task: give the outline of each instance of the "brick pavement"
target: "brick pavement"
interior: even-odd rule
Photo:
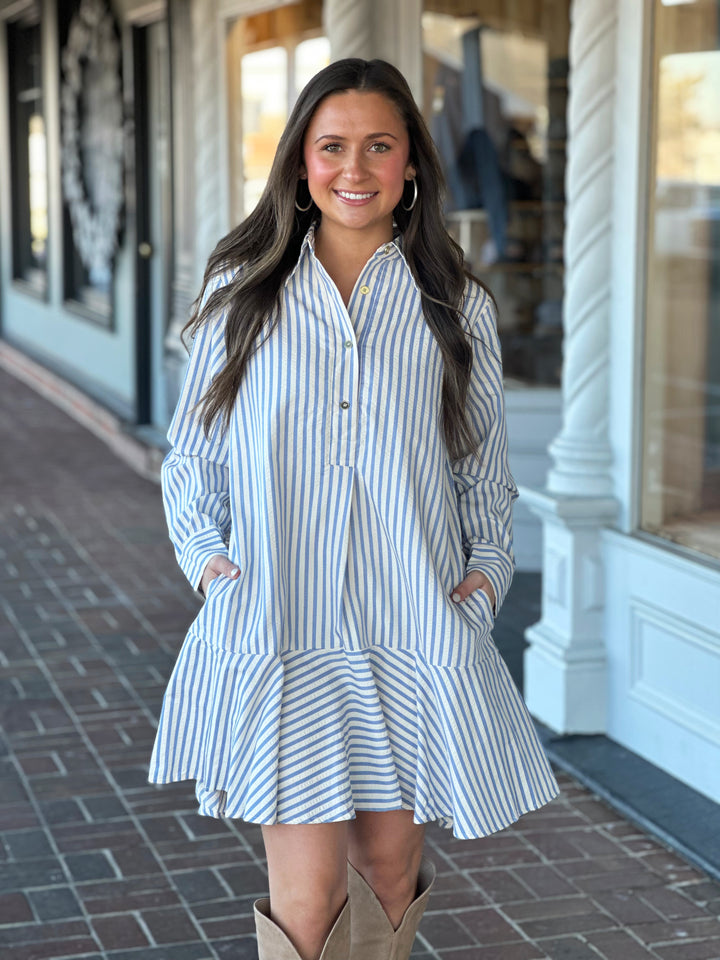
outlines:
[[[197,817],[190,784],[158,788],[146,784],[146,766],[165,681],[197,602],[176,567],[166,535],[157,486],[136,476],[98,440],[6,373],[0,371],[0,448],[2,452],[2,499],[0,505],[0,702],[3,730],[0,751],[0,956],[9,960],[250,960],[255,957],[251,901],[267,889],[259,827]],[[720,958],[720,886],[616,814],[564,774],[561,798],[502,833],[479,841],[457,841],[436,826],[428,830],[428,851],[439,867],[439,879],[413,955],[418,960],[641,960],[711,960]]]

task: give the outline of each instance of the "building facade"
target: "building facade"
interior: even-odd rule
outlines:
[[[136,428],[163,431],[171,413],[186,359],[180,336],[212,246],[251,209],[262,189],[278,136],[299,89],[315,71],[337,56],[383,57],[404,71],[438,146],[448,182],[447,221],[474,271],[490,285],[499,303],[513,469],[522,490],[516,521],[519,567],[543,572],[542,617],[529,631],[524,676],[529,707],[542,722],[561,733],[605,733],[714,799],[720,799],[720,11],[714,0],[291,0],[0,0],[0,360],[17,371],[50,370]]]

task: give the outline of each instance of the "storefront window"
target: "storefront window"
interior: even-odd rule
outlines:
[[[241,61],[242,118],[243,122],[242,146],[243,188],[244,216],[255,207],[266,184],[275,150],[287,118],[287,89],[288,85],[287,50],[278,46],[244,54]]]
[[[306,0],[265,13],[236,19],[229,26],[227,40],[231,212],[233,223],[238,223],[252,211],[265,187],[279,139],[297,95],[308,80],[329,62],[329,43],[322,33],[322,0]]]
[[[720,10],[717,0],[698,0],[690,5],[655,1],[653,154],[650,175],[650,204],[645,331],[645,365],[641,523],[643,530],[720,559]]]
[[[502,343],[506,377],[519,383],[557,385],[561,376],[564,192],[569,19],[568,0],[520,5],[462,0],[426,0],[423,13],[424,109],[426,120],[440,151],[448,186],[446,210],[448,228],[463,248],[469,268],[490,286],[499,304],[499,330]]]
[[[122,234],[124,215],[125,139],[126,129],[123,104],[122,51],[119,32],[110,5],[84,3],[79,0],[67,0],[57,8],[60,48],[60,108],[63,227],[64,296],[66,304],[81,317],[108,328],[114,324],[113,308],[115,260]]]
[[[13,239],[13,277],[24,282],[42,295],[46,290],[46,257],[48,233],[47,208],[47,172],[45,122],[43,112],[40,36],[40,26],[38,22],[19,21],[8,25],[9,76],[10,80],[10,112]]]

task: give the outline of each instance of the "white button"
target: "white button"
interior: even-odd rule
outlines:
[[[359,291],[362,295],[366,295],[370,292],[370,288],[366,285],[364,285],[360,287],[360,291]]]
[[[347,348],[351,348],[353,345],[353,341],[349,340],[347,340],[346,342],[345,340],[344,346]]]
[[[347,401],[342,401],[340,404],[341,408],[345,409],[349,408],[349,402]]]

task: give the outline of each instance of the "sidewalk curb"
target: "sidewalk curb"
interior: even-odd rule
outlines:
[[[656,817],[651,810],[645,813],[639,808],[639,804],[624,800],[616,789],[604,782],[583,766],[582,762],[574,762],[561,747],[574,738],[556,735],[548,728],[536,721],[535,725],[544,748],[552,764],[566,773],[589,790],[624,818],[657,840],[669,850],[677,853],[713,879],[720,881],[720,865],[715,857],[704,856],[697,844],[686,842],[679,836],[677,830],[668,829],[662,822],[662,813]],[[673,781],[676,790],[682,790],[695,796],[699,802],[712,806],[712,802],[655,767],[656,777]],[[637,756],[637,764],[653,766]]]
[[[31,388],[88,430],[105,444],[125,463],[139,475],[155,483],[160,482],[160,468],[166,451],[137,434],[137,429],[128,424],[115,414],[64,379],[6,342],[0,339],[0,368]]]

